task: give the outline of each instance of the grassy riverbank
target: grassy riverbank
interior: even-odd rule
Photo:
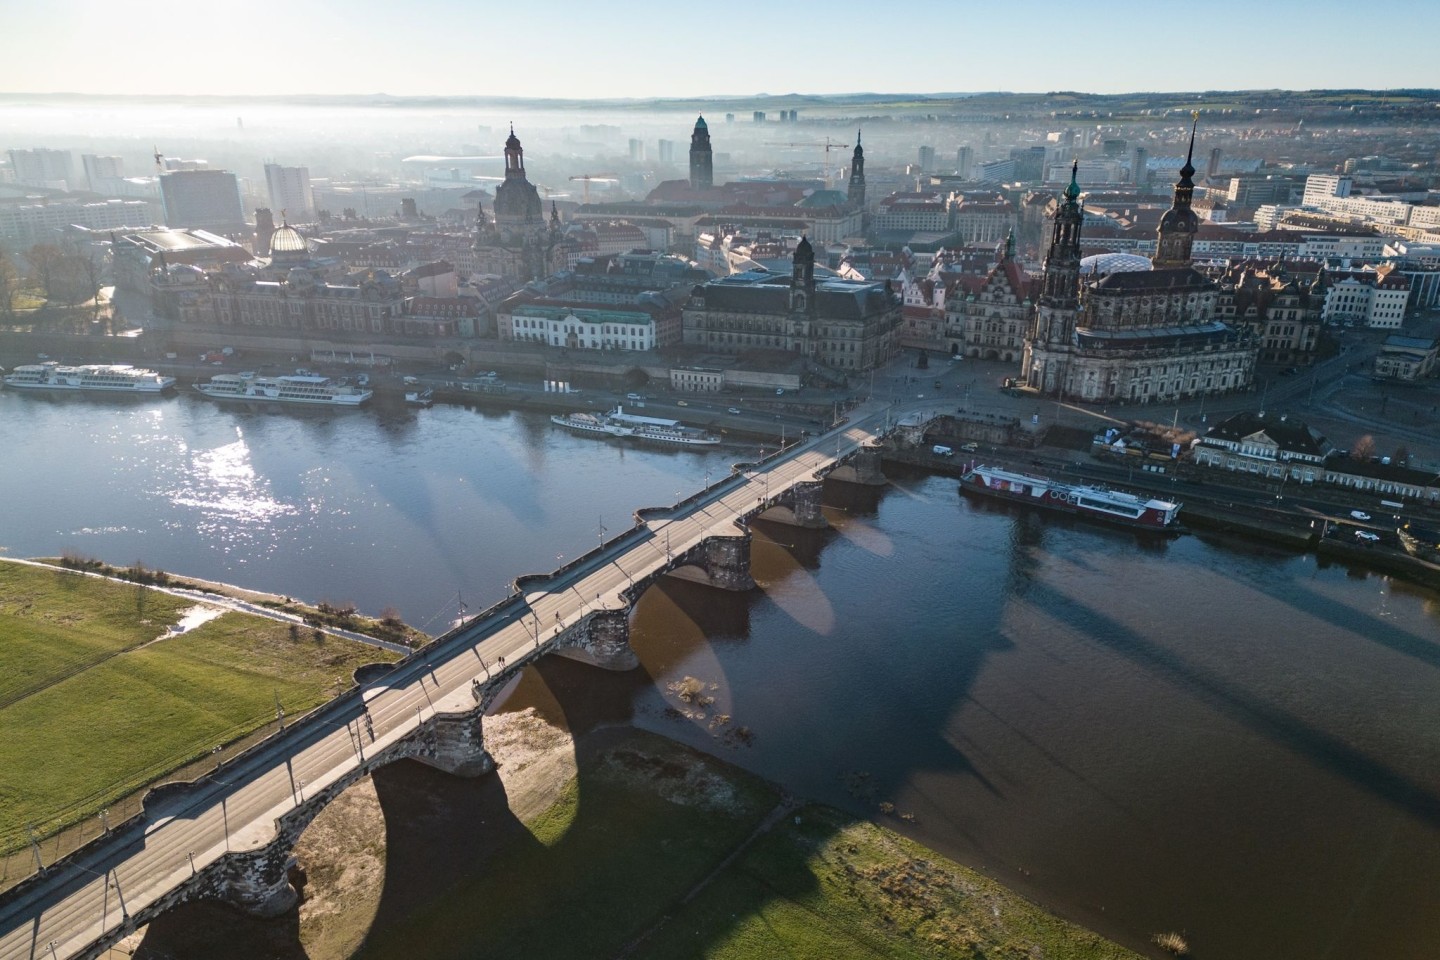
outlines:
[[[396,658],[392,653],[333,637],[322,638],[261,617],[214,610],[215,618],[181,634],[166,633],[194,603],[143,587],[14,563],[0,563],[0,728],[24,734],[0,738],[0,851],[24,846],[29,824],[41,837],[85,818],[224,744],[232,743],[273,721],[277,698],[290,715],[308,710],[351,684],[351,672],[362,663]]]
[[[764,960],[769,958],[1042,956],[1064,960],[1128,960],[1136,955],[1052,915],[996,883],[877,826],[824,807],[790,808],[772,787],[739,769],[652,734],[627,729],[604,732],[579,752],[578,768],[549,806],[523,821],[467,878],[427,896],[403,921],[373,930],[358,956],[368,958],[458,958],[482,953],[493,958],[714,958]],[[488,816],[486,830],[502,825]]]

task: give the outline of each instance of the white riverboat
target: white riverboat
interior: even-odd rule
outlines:
[[[124,394],[157,394],[172,388],[175,382],[173,377],[163,376],[152,370],[121,364],[103,364],[63,365],[54,361],[44,363],[19,365],[3,377],[4,386],[11,389],[46,391],[79,391]]]
[[[670,445],[691,446],[713,446],[722,442],[718,436],[674,420],[625,414],[621,405],[604,414],[580,412],[551,416],[552,422],[575,432],[599,436],[612,436]]]
[[[208,382],[195,384],[195,389],[210,399],[261,404],[286,404],[358,408],[372,397],[374,391],[318,375],[292,375],[264,376],[251,373],[216,374]]]
[[[1177,533],[1183,530],[1177,520],[1182,504],[1156,498],[1140,497],[1128,492],[1100,486],[1064,483],[1049,479],[978,464],[963,475],[960,487],[962,492],[997,498],[1131,527]]]

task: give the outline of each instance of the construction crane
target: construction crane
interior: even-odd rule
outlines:
[[[831,180],[829,155],[832,150],[840,150],[849,149],[851,145],[834,141],[827,136],[823,141],[787,142],[766,142],[764,145],[788,147],[819,147],[824,149],[825,157],[822,172],[828,186]]]
[[[164,156],[158,151],[158,145],[153,147],[154,155],[154,159],[156,167],[157,175],[163,174],[165,172],[164,163]]]
[[[611,173],[603,173],[599,174],[589,174],[572,176],[568,177],[570,181],[580,181],[583,185],[583,202],[588,205],[589,201],[589,189],[591,181],[598,182],[619,182],[618,175]]]

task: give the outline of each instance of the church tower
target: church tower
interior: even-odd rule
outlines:
[[[857,128],[857,139],[852,158],[852,164],[847,193],[849,204],[856,208],[863,208],[865,203],[866,185],[864,170],[864,158],[860,133]]]
[[[1022,361],[1022,379],[1028,385],[1051,396],[1063,391],[1074,344],[1074,332],[1080,311],[1079,284],[1081,255],[1080,242],[1083,212],[1079,199],[1078,161],[1072,165],[1072,176],[1053,219],[1051,242],[1044,260],[1040,292],[1030,333],[1025,342]],[[1007,258],[1014,252],[1007,239]]]
[[[806,237],[802,236],[793,253],[792,279],[790,297],[790,305],[792,313],[803,313],[811,317],[816,315],[815,256],[813,248]]]
[[[708,127],[702,115],[698,117],[693,130],[689,156],[690,182],[691,187],[697,189],[709,189],[713,187],[713,157]]]
[[[1191,208],[1194,190],[1193,176],[1195,172],[1192,162],[1198,113],[1192,113],[1192,131],[1186,161],[1180,172],[1180,178],[1175,187],[1172,208],[1162,216],[1158,230],[1157,252],[1152,262],[1155,269],[1182,268],[1191,266],[1193,242],[1199,226],[1199,218]]]
[[[1072,178],[1063,195],[1063,199],[1053,219],[1052,239],[1044,261],[1040,301],[1042,305],[1056,308],[1071,309],[1078,307],[1078,294],[1081,253],[1080,236],[1083,219],[1083,210],[1079,202],[1078,165],[1077,160],[1072,166]]]

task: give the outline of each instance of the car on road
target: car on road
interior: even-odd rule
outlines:
[[[965,452],[978,452],[978,444],[974,442],[969,442],[962,445],[960,449]]]
[[[1358,510],[1350,510],[1350,516],[1354,519],[1362,521],[1370,521],[1371,517],[1368,513]]]
[[[1356,530],[1355,535],[1356,539],[1366,542],[1378,542],[1380,539],[1379,535],[1370,531],[1360,530]]]
[[[676,403],[677,406],[686,407],[689,405],[687,401],[682,399],[683,400],[677,400]]]
[[[728,414],[737,415],[741,413],[740,408],[731,406],[727,410]]]

